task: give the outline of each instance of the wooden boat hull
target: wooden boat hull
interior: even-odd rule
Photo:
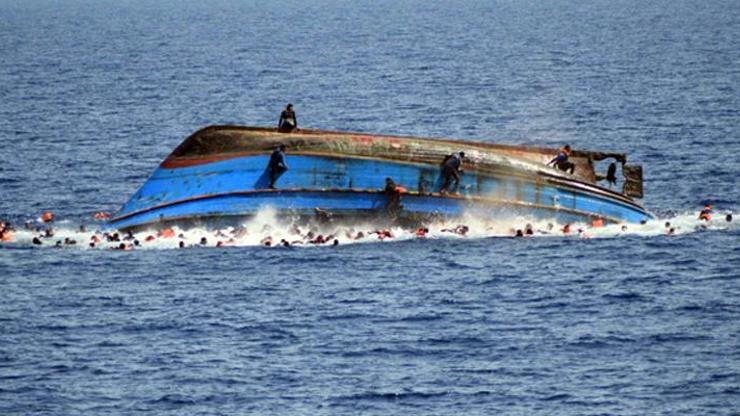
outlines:
[[[401,217],[479,215],[485,217],[515,216],[553,219],[560,222],[589,221],[598,217],[610,222],[637,222],[650,218],[650,214],[630,198],[588,182],[588,175],[593,176],[592,158],[577,161],[582,176],[574,177],[546,167],[541,161],[551,158],[554,150],[487,145],[478,143],[312,131],[288,134],[278,133],[273,130],[235,127],[211,127],[198,132],[189,138],[165,160],[149,179],[111,219],[110,225],[120,229],[207,218],[230,216],[249,216],[268,206],[285,215],[312,216],[316,207],[341,216],[383,216],[389,199],[382,190],[387,176],[408,190],[401,198]],[[444,155],[460,149],[466,152],[465,173],[462,177],[459,196],[438,193],[441,184],[439,163]],[[269,154],[280,143],[288,145],[287,162],[290,168],[277,182],[277,190],[267,189]]]

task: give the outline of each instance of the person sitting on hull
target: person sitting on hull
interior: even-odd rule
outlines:
[[[296,115],[293,109],[293,104],[287,104],[286,109],[281,112],[278,125],[278,132],[290,132],[298,128]]]
[[[547,166],[552,165],[560,170],[565,172],[569,171],[570,175],[574,173],[575,165],[568,160],[571,154],[571,148],[569,145],[565,145],[559,152],[551,161],[547,163]]]
[[[270,189],[275,189],[275,183],[282,174],[288,170],[288,167],[285,161],[285,152],[287,148],[284,144],[280,144],[273,152],[270,157],[270,160],[268,165],[269,175],[270,180],[268,187]]]
[[[451,154],[445,157],[441,164],[443,182],[439,192],[443,194],[448,192],[450,185],[454,182],[453,193],[457,193],[459,188],[460,176],[463,172],[462,166],[462,162],[465,156],[465,152],[460,152]]]

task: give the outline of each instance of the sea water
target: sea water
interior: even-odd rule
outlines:
[[[15,242],[0,244],[0,414],[8,414],[478,414],[736,414],[740,406],[740,229],[723,216],[737,212],[740,139],[740,9],[733,1],[610,2],[402,1],[348,2],[327,0],[258,2],[30,1],[0,1],[0,217],[16,224]],[[216,249],[235,230],[177,229],[175,237],[145,241],[152,231],[135,234],[141,245],[130,251],[111,250],[115,243],[87,245],[100,226],[91,214],[118,209],[177,144],[196,129],[211,124],[276,125],[280,110],[292,101],[301,127],[444,137],[495,142],[624,152],[645,169],[645,206],[657,215],[653,222],[596,228],[576,223],[568,236],[552,221],[520,217],[501,219],[466,218],[432,225],[428,236],[418,239],[413,230],[392,229],[393,239],[347,237],[374,230],[374,224],[322,225],[314,231],[335,235],[340,245],[263,246],[264,238],[300,240],[309,230],[276,218],[268,208],[243,226],[247,233]],[[31,243],[39,233],[23,229],[48,209],[55,213],[54,237]],[[714,220],[702,223],[696,215],[707,201],[714,205]],[[534,237],[510,237],[528,223],[536,230]],[[462,223],[471,228],[465,236],[444,231]],[[66,237],[77,243],[55,248]]]

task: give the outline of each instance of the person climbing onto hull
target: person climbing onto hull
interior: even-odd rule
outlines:
[[[385,180],[385,185],[384,192],[388,199],[385,208],[385,210],[389,217],[396,218],[400,214],[403,209],[403,205],[401,205],[401,193],[406,192],[406,188],[396,184],[391,177],[387,177]]]
[[[551,161],[547,163],[547,167],[548,166],[552,165],[561,171],[568,172],[573,175],[575,168],[575,164],[574,164],[568,160],[571,153],[571,148],[569,145],[565,145],[559,152]]]
[[[460,180],[460,176],[463,172],[462,166],[462,162],[465,156],[465,152],[460,152],[451,154],[445,157],[441,164],[441,172],[443,181],[439,191],[441,194],[448,193],[450,185],[454,184],[452,193],[457,193],[458,191]]]
[[[288,170],[288,167],[285,161],[285,152],[287,147],[283,144],[281,144],[275,149],[271,155],[268,167],[269,175],[269,182],[268,189],[275,189],[275,183],[282,174]]]

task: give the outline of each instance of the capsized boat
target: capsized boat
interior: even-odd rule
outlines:
[[[209,126],[194,133],[176,148],[109,221],[111,227],[125,229],[220,221],[224,219],[248,217],[269,206],[281,214],[300,217],[314,216],[317,210],[338,217],[382,217],[386,215],[390,197],[384,190],[386,177],[405,188],[396,217],[402,220],[423,221],[436,217],[452,217],[467,214],[488,218],[527,217],[565,222],[589,222],[599,219],[607,223],[640,222],[653,216],[632,198],[642,198],[642,168],[638,165],[628,165],[624,154],[575,150],[569,159],[576,167],[573,175],[545,165],[557,154],[558,149],[451,140],[304,129],[287,133],[268,128],[237,126]],[[446,155],[460,151],[465,153],[464,170],[457,193],[439,193],[442,183],[440,163]],[[268,165],[271,153],[280,144],[286,145],[289,170],[278,179],[276,189],[269,189]],[[597,183],[604,178],[595,171],[595,163],[612,159],[623,175],[621,193]]]

